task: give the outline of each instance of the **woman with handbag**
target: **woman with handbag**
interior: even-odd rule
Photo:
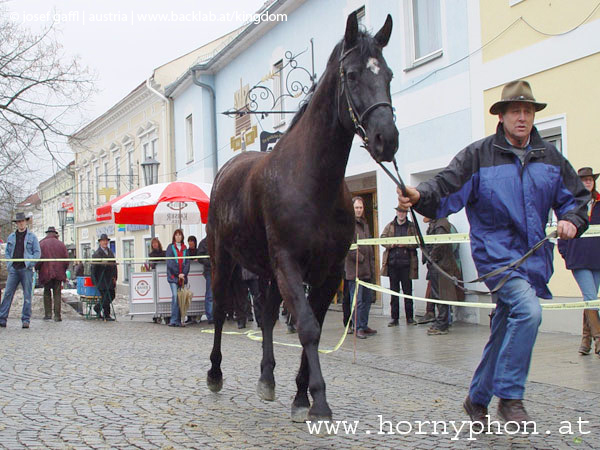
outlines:
[[[182,326],[178,301],[178,287],[184,287],[187,283],[187,277],[190,267],[189,259],[183,259],[184,256],[188,256],[187,248],[184,243],[184,235],[182,229],[176,229],[173,235],[172,242],[167,248],[166,257],[173,259],[167,259],[167,277],[172,293],[171,314],[169,326],[178,327]]]

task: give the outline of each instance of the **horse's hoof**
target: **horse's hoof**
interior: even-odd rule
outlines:
[[[216,379],[212,379],[211,377],[207,376],[207,385],[210,391],[214,393],[220,392],[223,386],[223,380],[222,378]]]
[[[259,380],[257,386],[257,393],[259,397],[263,400],[268,401],[275,401],[275,385],[270,385],[264,382]]]
[[[297,407],[293,405],[292,404],[291,413],[291,420],[296,423],[302,423],[307,421],[309,408],[307,407]]]

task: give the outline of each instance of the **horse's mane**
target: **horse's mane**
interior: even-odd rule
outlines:
[[[338,66],[344,39],[342,39],[335,47],[330,56],[324,73],[319,81],[311,87],[306,98],[302,101],[298,110],[294,116],[286,133],[292,130],[304,114],[309,105],[318,86],[323,77],[328,71],[333,69],[337,71]],[[376,54],[376,44],[373,38],[362,26],[358,33],[357,42],[354,48],[358,51],[361,59],[365,59]]]

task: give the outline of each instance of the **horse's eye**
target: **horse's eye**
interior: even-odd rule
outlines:
[[[357,72],[355,71],[349,71],[347,75],[349,80],[352,81],[356,81],[357,79]]]

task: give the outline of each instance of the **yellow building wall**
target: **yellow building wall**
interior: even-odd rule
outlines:
[[[600,71],[600,53],[527,77],[532,87],[535,98],[539,101],[548,103],[547,107],[536,114],[536,120],[559,115],[566,115],[566,133],[567,157],[575,169],[585,166],[592,166],[596,172],[600,171],[600,147],[596,131],[600,113],[600,105],[596,99],[600,99],[600,85],[597,81],[597,75]],[[555,271],[549,286],[554,296],[581,297],[580,291],[573,278],[571,272],[566,270],[561,256],[555,251]],[[484,92],[485,109],[486,113],[493,103],[500,99],[502,86]],[[494,133],[498,122],[497,116],[486,114],[485,123],[486,135]]]
[[[484,63],[534,44],[548,38],[553,34],[563,33],[579,25],[593,12],[587,23],[600,18],[600,9],[596,0],[525,0],[511,7],[508,0],[480,0],[481,34],[482,42],[485,46],[482,53]],[[546,34],[536,31],[532,28],[536,29]]]

